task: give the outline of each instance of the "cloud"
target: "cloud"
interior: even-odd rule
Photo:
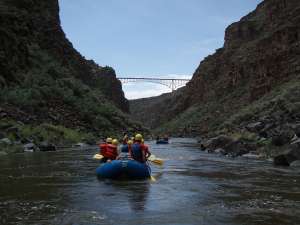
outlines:
[[[137,83],[132,83],[124,84],[123,86],[123,90],[125,93],[125,97],[128,99],[134,99],[151,97],[161,95],[161,94],[171,92],[171,90],[165,86],[159,84],[143,83],[135,82]]]

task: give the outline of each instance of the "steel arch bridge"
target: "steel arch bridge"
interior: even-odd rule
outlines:
[[[133,77],[117,77],[119,78],[116,78],[120,80],[122,84],[124,84],[132,82],[147,82],[159,84],[163,85],[169,88],[173,91],[177,89],[178,88],[185,86],[190,80],[191,79],[186,79],[160,78],[151,78]]]

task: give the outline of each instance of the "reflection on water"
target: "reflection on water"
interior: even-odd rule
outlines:
[[[129,181],[131,182],[125,181],[112,181],[112,185],[113,185],[115,189],[120,189],[119,191],[123,193],[123,194],[126,193],[130,206],[133,211],[144,211],[147,203],[147,199],[149,192],[150,187],[150,183],[147,179],[147,181]]]
[[[291,224],[300,224],[300,170],[299,166],[288,168],[273,167],[270,162],[254,160],[225,158],[221,156],[208,154],[199,151],[194,140],[190,139],[174,139],[170,145],[157,145],[150,143],[152,150],[157,156],[167,159],[163,167],[152,165],[153,174],[156,178],[157,182],[145,181],[120,181],[98,180],[94,172],[99,163],[91,159],[95,151],[90,150],[22,154],[0,157],[0,224],[51,225],[57,224],[70,225],[119,224],[193,224],[216,225],[220,224],[245,225],[270,224],[274,225]]]

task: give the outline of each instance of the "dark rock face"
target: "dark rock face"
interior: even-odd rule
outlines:
[[[24,123],[37,125],[44,123],[59,125],[80,131],[87,131],[99,135],[110,128],[110,132],[117,130],[121,132],[126,129],[141,129],[140,125],[131,122],[127,116],[120,111],[129,112],[129,104],[124,95],[120,81],[116,79],[115,71],[109,67],[101,67],[91,60],[87,60],[76,51],[66,37],[60,25],[58,0],[41,1],[37,0],[1,0],[0,5],[0,112],[0,119],[10,119]]]
[[[235,112],[259,99],[272,90],[286,82],[299,76],[300,62],[298,55],[300,48],[299,42],[300,22],[299,11],[300,13],[300,1],[267,0],[260,4],[256,11],[243,18],[240,22],[235,23],[228,27],[226,31],[224,48],[220,49],[213,55],[206,58],[200,65],[196,71],[192,80],[188,85],[185,96],[189,96],[191,104],[199,104],[204,105],[213,102],[217,103],[216,99],[222,99],[223,107],[219,107],[219,113],[223,115]],[[208,121],[218,116],[217,112],[213,112]]]
[[[115,102],[115,104],[123,110],[128,112],[128,103],[123,94],[120,83],[117,79],[113,70],[104,68],[97,65],[92,61],[88,61],[78,53],[67,39],[60,25],[58,0],[43,1],[33,0],[5,0],[0,2],[0,39],[1,43],[0,50],[0,86],[4,86],[22,83],[26,77],[26,73],[36,66],[31,58],[36,57],[37,51],[41,54],[46,54],[53,59],[47,59],[52,61],[68,70],[66,72],[79,79],[85,84],[91,87],[99,88],[106,97]],[[60,74],[49,67],[49,74],[56,76],[63,76],[68,77],[67,74]],[[43,58],[44,55],[38,56]]]

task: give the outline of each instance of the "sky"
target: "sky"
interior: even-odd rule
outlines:
[[[224,42],[224,34],[226,27],[255,9],[262,0],[60,0],[60,14],[62,26],[68,39],[72,42],[74,47],[87,59],[92,59],[101,66],[110,66],[114,68],[118,77],[187,78],[191,78],[194,72],[202,60],[207,56],[214,53],[216,49],[221,48]],[[127,99],[133,99],[154,96],[171,91],[166,87],[158,84],[144,83],[129,83],[122,86]]]

